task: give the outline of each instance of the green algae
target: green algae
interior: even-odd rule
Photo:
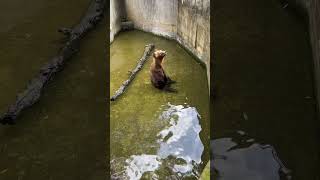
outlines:
[[[313,79],[312,56],[307,25],[303,18],[298,16],[288,8],[284,8],[278,0],[263,1],[251,0],[240,1],[236,0],[218,0],[213,10],[214,16],[213,30],[214,34],[213,38],[215,54],[214,67],[214,79],[216,90],[216,98],[211,108],[213,122],[211,123],[212,139],[226,138],[239,139],[239,132],[255,139],[244,147],[248,146],[252,143],[271,144],[276,150],[280,158],[286,167],[292,170],[292,179],[316,179],[318,175],[317,171],[319,163],[319,123],[316,116],[316,101],[314,91]],[[224,173],[233,174],[233,170]]]
[[[106,149],[105,138],[106,87],[105,40],[106,29],[104,25],[99,25],[97,29],[89,33],[81,44],[81,51],[68,62],[63,71],[59,72],[43,93],[40,101],[22,113],[15,126],[0,126],[0,156],[1,168],[0,179],[66,179],[71,180],[106,179],[105,156]],[[0,111],[4,112],[9,104],[13,102],[17,93],[22,91],[33,76],[39,72],[40,68],[57,53],[59,49],[64,43],[62,34],[56,31],[61,27],[69,27],[77,23],[89,5],[90,0],[72,0],[67,3],[63,1],[36,0],[31,3],[19,0],[0,1],[0,19],[2,23],[0,30],[1,47],[0,52],[1,61],[0,72]]]
[[[150,43],[154,43],[156,49],[162,49],[167,51],[167,55],[164,64],[165,71],[171,78],[178,82],[172,86],[179,91],[176,93],[170,93],[159,90],[153,87],[150,81],[149,73],[149,69],[152,58],[149,59],[122,96],[114,102],[111,102],[110,125],[110,140],[111,160],[126,159],[133,155],[148,154],[155,154],[159,148],[157,141],[157,134],[166,126],[158,117],[168,103],[175,105],[182,105],[195,107],[201,116],[200,123],[202,129],[200,136],[205,148],[202,158],[202,164],[197,171],[201,172],[209,158],[209,116],[208,112],[209,104],[208,88],[205,68],[184,50],[179,44],[174,41],[140,31],[129,31],[127,32],[121,32],[115,39],[111,45],[110,54],[110,72],[111,76],[110,89],[111,96],[128,76],[128,71],[132,70],[141,56],[145,45]],[[161,175],[161,172],[156,173]]]

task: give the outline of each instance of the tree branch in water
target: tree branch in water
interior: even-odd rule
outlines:
[[[31,106],[38,101],[44,88],[50,80],[54,77],[56,73],[62,69],[66,61],[78,52],[81,39],[101,21],[103,17],[106,8],[106,0],[92,0],[85,14],[82,18],[79,23],[72,28],[61,28],[57,31],[61,32],[68,37],[68,39],[64,46],[56,56],[52,58],[50,62],[41,68],[39,73],[33,78],[27,86],[25,90],[17,96],[16,101],[10,105],[7,111],[4,115],[0,116],[0,123],[5,124],[14,124],[16,119],[23,109]]]
[[[154,48],[154,44],[148,44],[150,45],[146,45],[145,48],[143,55],[138,62],[138,63],[134,70],[132,71],[131,72],[129,78],[125,81],[123,83],[120,87],[111,98],[111,101],[115,101],[118,97],[124,93],[126,88],[128,87],[131,82],[135,77],[137,73],[141,70],[144,64],[148,59],[152,52]]]

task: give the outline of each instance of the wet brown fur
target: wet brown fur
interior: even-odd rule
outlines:
[[[171,88],[170,89],[170,84],[174,83],[176,81],[172,81],[166,74],[163,68],[163,63],[165,55],[166,57],[166,52],[162,50],[155,50],[155,51],[153,54],[153,61],[150,68],[150,75],[152,84],[157,88],[160,89],[171,91],[177,91]]]

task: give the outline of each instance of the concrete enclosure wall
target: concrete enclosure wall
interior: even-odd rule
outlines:
[[[320,105],[319,107],[320,101],[320,1],[318,0],[290,0],[289,2],[293,3],[304,12],[307,16],[309,25],[310,37],[310,41],[312,46],[314,66],[314,72],[316,87],[316,92],[318,103],[318,112],[320,112]],[[319,116],[320,118],[320,113]]]
[[[124,5],[124,1],[122,0],[110,0],[110,42],[112,42],[114,38],[114,37],[121,29],[121,20],[123,17],[125,13],[124,12],[124,8],[123,10]]]
[[[133,22],[136,29],[138,29],[170,38],[175,40],[187,49],[199,59],[206,64],[208,81],[210,83],[210,70],[209,66],[210,58],[210,0],[125,0],[125,7],[127,15],[127,19]]]
[[[207,70],[208,83],[210,88],[210,0],[178,0],[178,9],[177,32],[177,38],[178,42],[188,49],[206,64]]]
[[[125,7],[127,15],[128,20],[133,21],[135,28],[145,31],[151,32],[155,34],[165,36],[171,38],[175,38],[177,30],[177,20],[178,8],[176,0],[125,0]]]

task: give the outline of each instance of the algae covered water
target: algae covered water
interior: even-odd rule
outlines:
[[[209,128],[209,113],[208,115],[209,101],[208,88],[205,68],[174,41],[169,40],[147,33],[139,31],[127,31],[119,34],[111,45],[110,54],[110,76],[111,80],[110,85],[110,97],[128,77],[128,71],[134,69],[144,50],[144,46],[150,43],[154,43],[156,49],[166,50],[167,54],[164,64],[166,73],[174,80],[178,82],[172,86],[179,91],[176,93],[170,93],[159,90],[152,86],[149,75],[149,69],[152,59],[150,58],[122,96],[114,102],[111,102],[110,127],[111,176],[115,179],[148,179],[152,178],[156,179],[171,178],[195,179],[198,178],[209,159],[209,141],[210,137]]]
[[[212,107],[212,117],[213,121],[211,125],[212,136],[213,166],[218,180],[244,179],[248,180],[263,179],[319,179],[319,157],[320,153],[319,134],[320,124],[316,116],[316,100],[314,95],[312,57],[307,26],[303,18],[299,17],[290,7],[282,4],[277,0],[246,0],[242,1],[234,0],[217,0],[214,9],[214,35],[215,63],[213,72],[214,76],[216,98]]]
[[[28,180],[41,179],[63,179],[74,180],[105,179],[106,175],[105,158],[106,147],[105,140],[106,124],[105,120],[106,106],[105,100],[107,88],[105,84],[106,80],[105,41],[106,29],[103,23],[85,37],[80,46],[81,51],[77,55],[70,59],[64,68],[45,89],[39,102],[24,111],[13,126],[0,126],[0,179],[24,179]],[[9,104],[13,102],[17,93],[22,91],[33,76],[39,72],[40,68],[54,56],[64,44],[64,36],[57,32],[58,28],[71,26],[77,23],[89,5],[90,0],[72,0],[67,2],[62,0],[55,1],[43,0],[37,0],[30,2],[20,0],[0,1],[0,59],[0,112],[4,112]]]

